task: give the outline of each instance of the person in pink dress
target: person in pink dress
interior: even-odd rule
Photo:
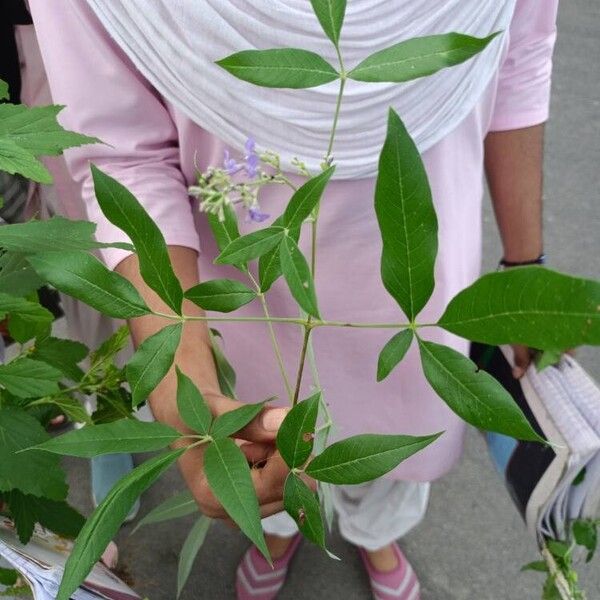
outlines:
[[[318,163],[327,147],[313,148],[328,132],[323,114],[333,115],[328,86],[311,90],[262,90],[222,75],[213,61],[239,50],[293,45],[298,39],[333,62],[334,58],[308,3],[301,0],[153,2],[142,11],[137,2],[61,1],[29,0],[55,103],[67,105],[60,121],[70,129],[98,137],[106,143],[67,151],[67,162],[74,179],[82,184],[85,209],[101,241],[128,241],[102,214],[93,194],[90,161],[129,187],[161,228],[184,290],[206,279],[241,276],[229,267],[212,264],[217,252],[206,219],[187,192],[200,170],[223,163],[223,157],[244,154],[243,139],[253,136],[259,147]],[[445,3],[430,0],[390,3],[349,0],[341,47],[353,59],[410,37],[456,30],[473,34],[486,15],[499,17],[503,31],[476,66],[448,69],[416,86],[349,87],[334,153],[338,169],[323,198],[319,224],[319,260],[316,279],[321,311],[329,319],[380,322],[398,319],[398,308],[385,291],[379,277],[380,239],[372,204],[376,153],[382,141],[387,110],[368,111],[387,104],[397,108],[417,142],[428,174],[439,222],[439,252],[436,264],[436,289],[421,317],[429,323],[438,318],[450,299],[479,276],[481,252],[481,205],[485,170],[503,243],[505,260],[516,263],[535,260],[543,254],[541,212],[543,124],[548,116],[552,54],[556,31],[557,0]],[[318,328],[314,336],[314,350],[324,392],[340,438],[365,432],[419,434],[446,431],[433,445],[404,462],[385,478],[366,485],[336,488],[333,499],[342,536],[360,549],[376,599],[418,599],[419,580],[395,541],[417,525],[425,515],[431,482],[448,472],[460,460],[466,425],[437,397],[424,378],[415,347],[383,383],[375,383],[377,356],[390,335],[386,331]],[[264,468],[253,471],[269,547],[276,563],[273,571],[252,547],[238,568],[238,598],[273,599],[281,587],[299,540],[294,522],[282,512],[282,486],[288,469],[275,451]],[[226,351],[238,374],[237,392],[245,402],[259,401],[274,394],[286,395],[265,327],[260,323],[219,323]],[[199,386],[216,414],[233,409],[238,403],[220,394],[205,323],[187,323],[175,363]],[[226,517],[203,478],[201,450],[182,457],[180,467],[203,512],[214,517]],[[131,280],[153,309],[168,310],[141,279],[136,257],[120,249],[103,250],[104,262]],[[174,373],[168,374],[149,399],[155,418],[185,430],[176,410]],[[272,444],[286,410],[270,407],[239,435],[250,442]],[[288,371],[295,372],[301,341],[299,328],[279,324],[275,329]],[[273,316],[297,316],[297,309],[284,283],[279,280],[267,295]],[[280,215],[289,196],[281,186],[266,187],[259,200],[263,213]],[[165,320],[150,315],[129,323],[135,345],[165,326]],[[427,337],[466,353],[468,342],[437,329]],[[239,215],[242,234],[256,229],[254,219]],[[518,351],[516,377],[528,362],[527,350]],[[239,311],[242,316],[263,316],[252,303]],[[308,396],[311,381],[305,381],[302,393]],[[203,314],[189,304],[187,314]]]

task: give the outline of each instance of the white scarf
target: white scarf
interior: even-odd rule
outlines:
[[[339,81],[306,90],[266,89],[238,80],[213,62],[240,50],[282,47],[304,48],[318,53],[336,67],[336,52],[321,29],[308,0],[87,0],[108,32],[158,91],[192,120],[233,148],[241,149],[247,136],[255,138],[259,147],[280,153],[283,166],[290,171],[292,158],[299,157],[316,173],[327,148]],[[333,154],[337,164],[336,179],[368,178],[376,173],[377,159],[385,134],[388,107],[392,106],[404,121],[422,153],[454,129],[474,107],[498,67],[504,47],[501,35],[481,53],[461,65],[445,69],[434,75],[403,84],[347,82]],[[349,0],[340,42],[346,68],[352,68],[371,53],[412,37],[455,31],[481,37],[509,27],[516,0]]]

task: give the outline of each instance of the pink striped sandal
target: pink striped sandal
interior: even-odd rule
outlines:
[[[294,538],[283,556],[273,562],[272,568],[255,546],[251,546],[244,556],[238,567],[236,575],[237,600],[272,600],[276,598],[278,593],[283,586],[285,582],[289,565],[303,537],[298,533]]]
[[[359,548],[359,552],[369,576],[374,599],[377,600],[420,600],[420,585],[416,575],[412,567],[400,549],[398,545],[394,543],[393,546],[398,558],[398,565],[394,570],[387,572],[383,572],[374,568],[370,561],[366,550]]]

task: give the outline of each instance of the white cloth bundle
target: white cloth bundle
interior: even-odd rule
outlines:
[[[289,168],[295,155],[305,161],[309,168],[317,172],[326,150],[339,82],[304,90],[266,89],[238,80],[213,62],[240,50],[293,47],[315,51],[337,67],[336,51],[323,33],[308,0],[87,0],[109,33],[156,89],[192,120],[234,148],[242,148],[246,137],[253,136],[262,148],[280,153],[284,167]],[[370,177],[376,173],[378,153],[384,140],[388,107],[392,106],[401,115],[421,152],[426,150],[454,129],[473,108],[498,67],[506,36],[499,36],[481,54],[461,65],[443,70],[433,76],[402,84],[347,82],[334,151],[337,179]],[[347,70],[369,55],[408,38],[454,31],[481,37],[509,27],[516,0],[349,0],[340,44]]]

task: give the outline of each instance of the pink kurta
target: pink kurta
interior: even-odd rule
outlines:
[[[129,187],[160,226],[168,244],[198,249],[201,279],[241,276],[230,267],[212,265],[217,251],[206,222],[187,195],[187,187],[195,181],[195,160],[201,169],[222,164],[224,145],[158,94],[102,28],[84,0],[30,0],[31,7],[55,102],[67,105],[61,120],[68,128],[101,138],[107,145],[86,146],[66,153],[74,177],[83,183],[87,217],[98,224],[97,238],[107,242],[127,239],[102,216],[92,192],[88,162],[93,162]],[[524,128],[547,120],[551,65],[558,0],[518,0],[503,64],[471,114],[450,134],[424,154],[440,226],[435,292],[419,319],[428,323],[437,319],[450,299],[477,277],[480,269],[483,142],[487,131]],[[394,331],[388,330],[318,328],[313,337],[322,388],[333,413],[337,438],[367,432],[423,434],[446,431],[433,446],[402,464],[392,475],[402,479],[428,481],[443,475],[459,460],[466,427],[431,390],[423,376],[416,346],[382,384],[375,381],[378,353]],[[400,310],[381,285],[379,270],[381,245],[373,207],[374,179],[332,182],[325,194],[319,224],[319,252],[316,281],[321,313],[324,319],[383,322],[405,320]],[[245,401],[259,401],[274,394],[286,398],[264,323],[219,323],[227,354],[238,374],[237,394]],[[292,324],[275,327],[291,378],[295,377],[302,332]],[[297,316],[297,311],[284,282],[278,281],[267,296],[273,316]],[[261,209],[275,216],[281,213],[289,196],[287,188],[271,187],[261,197]],[[466,352],[468,343],[440,330],[424,330],[422,336]],[[110,249],[103,256],[111,268],[126,256],[126,252]],[[238,315],[263,316],[257,301],[239,311]],[[240,218],[242,234],[258,227]],[[303,394],[308,394],[311,377],[307,368]],[[246,107],[240,97],[240,121]],[[255,136],[260,148],[260,132],[248,132]],[[307,253],[308,235],[301,240]]]

